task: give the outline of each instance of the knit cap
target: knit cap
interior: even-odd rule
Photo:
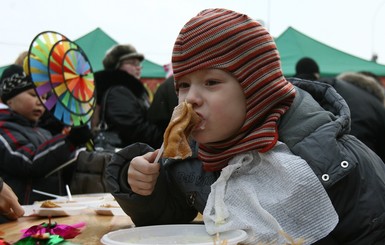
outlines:
[[[10,99],[15,96],[25,91],[35,87],[32,81],[29,76],[27,76],[22,67],[18,65],[11,65],[3,71],[3,73],[0,79],[1,83],[1,98],[3,102],[4,103],[5,103]]]
[[[261,24],[246,15],[225,9],[205,9],[186,23],[178,35],[173,49],[172,62],[175,80],[177,81],[185,75],[199,70],[212,68],[221,69],[230,73],[239,81],[245,95],[247,112],[244,124],[237,136],[225,142],[205,144],[200,144],[198,154],[204,165],[205,170],[210,171],[221,170],[234,155],[256,149],[260,152],[266,152],[274,146],[278,139],[277,122],[280,117],[289,107],[295,96],[294,87],[284,78],[280,64],[280,58],[273,38]]]

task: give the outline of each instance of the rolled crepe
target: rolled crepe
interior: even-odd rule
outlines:
[[[189,144],[188,140],[193,129],[201,120],[201,119],[195,112],[192,107],[192,105],[186,102],[182,102],[177,106],[175,107],[169,124],[165,131],[164,136],[164,148],[163,157],[167,158],[180,159],[184,159],[192,155],[192,151]]]

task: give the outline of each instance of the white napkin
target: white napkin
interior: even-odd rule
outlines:
[[[284,143],[278,142],[274,148],[266,153],[250,152],[236,156],[230,161],[228,166],[223,169],[219,178],[211,187],[211,191],[203,215],[203,219],[208,233],[213,235],[219,232],[241,229],[245,230],[249,236],[244,244],[254,244],[258,242],[283,244],[287,242],[280,232],[284,232],[294,239],[304,239],[306,244],[311,244],[328,235],[334,228],[338,222],[338,216],[325,190],[314,173],[305,161],[299,157],[292,154]]]

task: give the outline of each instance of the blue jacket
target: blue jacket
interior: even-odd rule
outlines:
[[[330,235],[316,244],[384,244],[385,240],[385,166],[381,159],[360,141],[348,134],[350,129],[350,113],[347,104],[335,90],[327,84],[295,79],[290,81],[296,86],[297,93],[293,103],[288,111],[284,114],[279,123],[279,140],[287,144],[294,154],[298,155],[307,161],[325,188],[339,216],[339,223]],[[131,216],[134,223],[139,226],[144,225],[174,223],[184,223],[192,221],[198,212],[203,212],[210,189],[210,185],[217,179],[220,173],[204,172],[201,167],[201,162],[195,158],[188,159],[183,161],[167,161],[162,164],[160,175],[153,194],[145,197],[133,193],[127,183],[127,171],[130,160],[136,156],[152,150],[149,146],[140,143],[129,146],[115,155],[107,168],[107,181],[110,190],[126,213]]]

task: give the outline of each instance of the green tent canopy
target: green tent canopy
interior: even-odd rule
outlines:
[[[119,44],[109,36],[100,28],[96,28],[96,29],[73,41],[78,44],[85,53],[91,64],[93,71],[95,72],[103,69],[102,61],[107,51],[114,45]],[[142,66],[143,66],[142,73],[142,78],[166,78],[166,73],[162,65],[159,65],[146,59],[144,59]],[[4,66],[0,68],[0,74],[2,74],[3,70],[9,66]],[[67,38],[71,39],[70,37]]]
[[[75,39],[75,43],[79,45],[83,50],[91,63],[93,71],[98,71],[103,69],[102,61],[106,53],[110,48],[118,43],[99,28],[96,29],[85,35],[76,40]]]
[[[320,68],[321,77],[330,77],[335,76],[343,72],[352,71],[350,72],[367,71],[371,72],[379,76],[385,76],[385,65],[383,65],[354,56],[336,49],[318,41],[302,33],[291,27],[288,27],[279,37],[275,39],[276,44],[281,57],[282,67],[285,76],[289,77],[295,75],[295,66],[298,60],[304,57],[309,57],[314,59],[318,64]]]

